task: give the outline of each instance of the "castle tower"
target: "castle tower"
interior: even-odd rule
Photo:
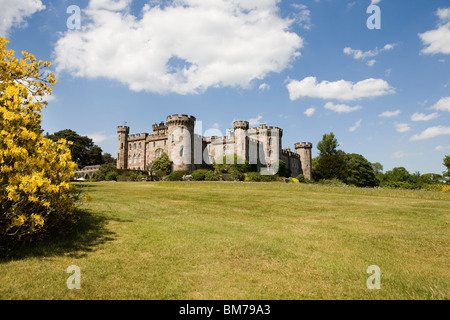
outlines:
[[[233,124],[234,128],[235,146],[235,153],[241,158],[245,160],[248,160],[248,153],[247,132],[249,128],[249,122],[247,121],[235,121]]]
[[[312,144],[310,143],[302,142],[304,143],[299,143],[295,144],[295,149],[297,154],[300,155],[301,166],[302,168],[303,174],[306,180],[312,180],[312,154],[311,152],[312,148]]]
[[[171,115],[173,116],[168,116],[166,121],[168,141],[168,153],[169,157],[173,163],[173,171],[181,171],[188,170],[190,171],[194,169],[194,130],[196,118],[192,116],[184,115]]]
[[[117,130],[118,136],[118,147],[117,164],[117,168],[120,169],[127,169],[128,165],[128,141],[129,129],[131,129],[127,126],[118,126]]]
[[[271,165],[275,163],[280,160],[280,157],[282,153],[282,141],[283,131],[281,128],[277,127],[269,127],[267,131],[267,137],[266,141],[267,145],[266,146],[267,154],[269,161]]]

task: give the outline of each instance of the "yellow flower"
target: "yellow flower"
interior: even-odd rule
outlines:
[[[20,215],[18,216],[12,220],[12,224],[15,226],[19,227],[23,225],[25,223],[26,219],[27,218],[23,215]]]

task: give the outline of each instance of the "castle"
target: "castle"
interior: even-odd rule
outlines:
[[[130,128],[126,126],[119,126],[117,130],[118,134],[118,145],[117,168],[124,169],[145,170],[147,166],[164,152],[168,155],[172,163],[172,171],[191,171],[211,165],[216,161],[222,161],[224,155],[237,154],[239,159],[245,159],[251,164],[256,164],[259,172],[266,173],[276,173],[277,169],[274,165],[279,160],[284,160],[293,177],[302,173],[307,180],[311,180],[312,176],[311,157],[312,143],[295,143],[295,153],[288,148],[282,149],[282,140],[283,130],[277,127],[268,127],[263,124],[256,128],[249,128],[249,121],[234,121],[233,130],[229,130],[225,137],[206,137],[194,133],[194,128],[196,124],[196,118],[188,115],[172,115],[167,117],[166,121],[152,126],[153,134],[144,133],[129,135]]]

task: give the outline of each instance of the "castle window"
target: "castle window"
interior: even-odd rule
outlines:
[[[153,147],[157,146],[156,145],[156,142],[153,142]]]
[[[273,160],[273,151],[270,151],[269,154],[269,159],[272,160]]]
[[[180,157],[183,157],[184,151],[184,146],[181,146],[180,149]]]
[[[131,163],[132,158],[130,154],[129,156],[129,160],[128,158],[129,163]]]
[[[136,155],[133,155],[133,163],[136,163]]]
[[[125,144],[121,143],[121,149],[125,148],[124,147],[124,145]]]
[[[136,150],[136,142],[134,145],[134,150]]]
[[[155,155],[156,157],[160,157],[163,151],[162,149],[158,149],[157,151],[156,149]]]
[[[181,127],[181,133],[185,132],[184,131],[184,127]]]
[[[132,150],[132,146],[133,145],[129,144],[129,150]]]
[[[272,146],[272,138],[269,138],[269,146]]]
[[[141,160],[141,154],[139,154],[138,157],[138,161],[140,164]]]
[[[175,140],[174,135],[173,133],[172,135],[172,142],[173,144]]]
[[[141,143],[139,143],[139,149],[141,149]]]

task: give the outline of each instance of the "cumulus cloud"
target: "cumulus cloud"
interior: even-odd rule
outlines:
[[[427,54],[450,54],[450,8],[443,8],[437,10],[436,15],[438,16],[439,20],[437,29],[427,31],[419,35],[425,47],[420,53]]]
[[[263,123],[261,121],[263,117],[260,115],[259,115],[255,118],[250,118],[249,121],[249,126],[258,126]]]
[[[396,131],[401,133],[410,131],[411,129],[409,125],[405,123],[397,123],[394,125],[396,129]]]
[[[397,111],[386,111],[380,114],[379,117],[391,118],[392,117],[398,116],[401,112],[400,110],[395,110]]]
[[[203,92],[210,87],[223,87],[227,86],[249,88],[252,80],[261,80],[269,73],[282,71],[298,56],[303,45],[302,38],[290,30],[293,20],[280,17],[277,0],[250,1],[246,0],[170,0],[162,6],[150,3],[144,6],[140,15],[136,17],[130,13],[130,0],[91,0],[84,12],[87,21],[80,31],[66,31],[57,42],[54,50],[57,72],[66,71],[77,77],[96,78],[101,77],[118,81],[125,84],[133,91],[148,91],[160,93],[194,94]]]
[[[432,109],[442,111],[446,111],[450,112],[450,97],[443,97],[445,98],[441,98],[435,105],[430,108]]]
[[[379,79],[368,79],[355,83],[350,81],[340,80],[335,82],[323,81],[319,83],[316,77],[308,77],[300,81],[291,79],[287,86],[292,101],[304,97],[327,99],[332,99],[348,101],[357,100],[364,98],[371,98],[385,95],[395,93],[395,89],[390,86],[385,80]]]
[[[313,116],[315,112],[315,108],[313,107],[309,108],[304,112],[305,115],[309,117]]]
[[[428,128],[421,133],[415,135],[410,138],[410,141],[414,141],[427,140],[438,136],[445,135],[450,135],[450,127],[439,126],[436,126]]]
[[[436,118],[439,116],[438,113],[434,113],[426,115],[427,114],[421,113],[415,113],[411,116],[411,120],[416,122],[421,121],[428,121]]]
[[[361,106],[357,106],[351,107],[347,105],[343,104],[334,104],[331,102],[327,102],[324,107],[329,110],[333,111],[337,113],[347,113],[351,112],[356,111],[363,108]]]
[[[9,32],[12,27],[22,27],[26,26],[26,19],[33,15],[33,14],[46,8],[40,0],[0,0],[0,36],[7,37]]]
[[[270,89],[270,85],[267,84],[267,83],[263,83],[259,86],[259,90],[262,91],[268,90]]]

